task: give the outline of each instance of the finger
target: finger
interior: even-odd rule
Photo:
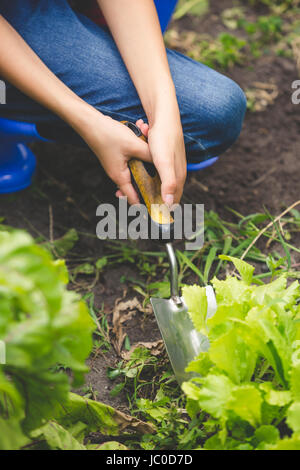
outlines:
[[[140,128],[142,127],[140,126],[144,123],[143,119],[138,119],[136,122],[136,126]]]
[[[118,185],[119,189],[117,192],[121,191],[120,192],[122,195],[127,197],[129,204],[133,205],[134,204],[139,204],[139,199],[138,195],[133,186],[131,182],[131,174],[129,169],[128,166],[126,170],[122,172],[121,177],[116,182]]]
[[[138,119],[140,120],[136,121],[136,124],[139,128],[145,137],[148,137],[149,129],[149,125],[146,123],[144,123],[143,119]]]
[[[123,196],[126,196],[130,205],[138,204],[140,203],[139,198],[134,188],[131,183],[124,183],[120,188],[121,191]]]
[[[165,204],[167,204],[170,208],[176,201],[175,197],[177,190],[177,182],[175,170],[175,166],[174,157],[168,159],[160,160],[156,163],[156,167],[160,177],[162,184],[161,188],[161,192],[162,198]]]
[[[152,162],[152,158],[148,144],[141,139],[136,137],[135,138],[134,140],[135,142],[133,146],[132,144],[130,150],[131,154],[127,156],[130,158],[134,157],[142,160],[146,162]]]
[[[149,131],[149,125],[145,123],[144,122],[141,126],[141,128],[140,128],[145,137],[148,137]]]
[[[119,198],[124,197],[124,194],[118,189],[115,194],[116,197]]]

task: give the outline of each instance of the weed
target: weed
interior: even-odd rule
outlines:
[[[128,361],[120,361],[117,366],[108,368],[107,372],[108,378],[112,380],[121,379],[121,381],[111,390],[111,396],[116,396],[123,390],[126,392],[128,400],[130,404],[135,403],[141,392],[141,389],[147,386],[153,387],[153,376],[155,376],[159,367],[159,359],[151,354],[149,350],[143,347],[138,347],[132,352]]]
[[[82,296],[86,303],[88,307],[89,312],[96,326],[96,329],[94,333],[94,343],[93,354],[96,355],[100,352],[103,354],[107,353],[110,350],[111,346],[109,334],[109,329],[107,317],[103,311],[103,307],[98,311],[96,311],[94,303],[94,293],[89,293]]]
[[[195,449],[200,441],[205,437],[203,427],[199,426],[199,421],[196,422],[190,419],[183,405],[185,401],[182,395],[172,400],[161,385],[153,401],[143,398],[136,401],[137,408],[136,412],[138,412],[149,420],[156,426],[157,431],[154,435],[148,434],[144,435],[139,443],[135,443],[144,450],[160,449],[171,449],[186,450]]]

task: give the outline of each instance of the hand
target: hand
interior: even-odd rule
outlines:
[[[172,122],[164,120],[156,121],[152,127],[145,123],[140,118],[136,123],[148,140],[151,156],[162,181],[162,200],[170,207],[175,203],[179,203],[182,195],[187,172],[186,167],[186,158],[184,142],[181,123],[175,120]],[[118,190],[115,196],[120,197],[124,195],[121,190]]]
[[[89,116],[80,127],[78,131],[83,138],[96,155],[107,174],[116,184],[120,190],[117,193],[118,197],[126,195],[130,204],[139,204],[139,198],[131,182],[131,174],[128,165],[129,160],[134,157],[147,162],[152,162],[152,158],[150,152],[148,144],[139,138],[128,128],[124,125],[106,116],[104,116],[96,110],[93,110]]]

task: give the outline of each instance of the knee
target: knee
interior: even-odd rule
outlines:
[[[233,81],[227,77],[223,77],[224,79],[221,87],[215,96],[215,106],[214,114],[211,118],[211,131],[214,136],[215,145],[220,148],[220,153],[226,150],[236,141],[240,134],[242,127],[245,115],[247,104],[246,96],[242,89]]]

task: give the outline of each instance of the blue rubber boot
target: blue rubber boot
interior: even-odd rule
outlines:
[[[190,172],[195,172],[200,171],[206,168],[207,168],[217,162],[219,157],[214,157],[207,160],[197,163],[187,163],[187,171]]]
[[[27,144],[35,140],[40,140],[47,141],[38,134],[35,124],[21,122],[0,118],[0,193],[9,193],[18,191],[26,188],[31,184],[33,175],[36,167],[36,159],[32,151],[28,148]]]

